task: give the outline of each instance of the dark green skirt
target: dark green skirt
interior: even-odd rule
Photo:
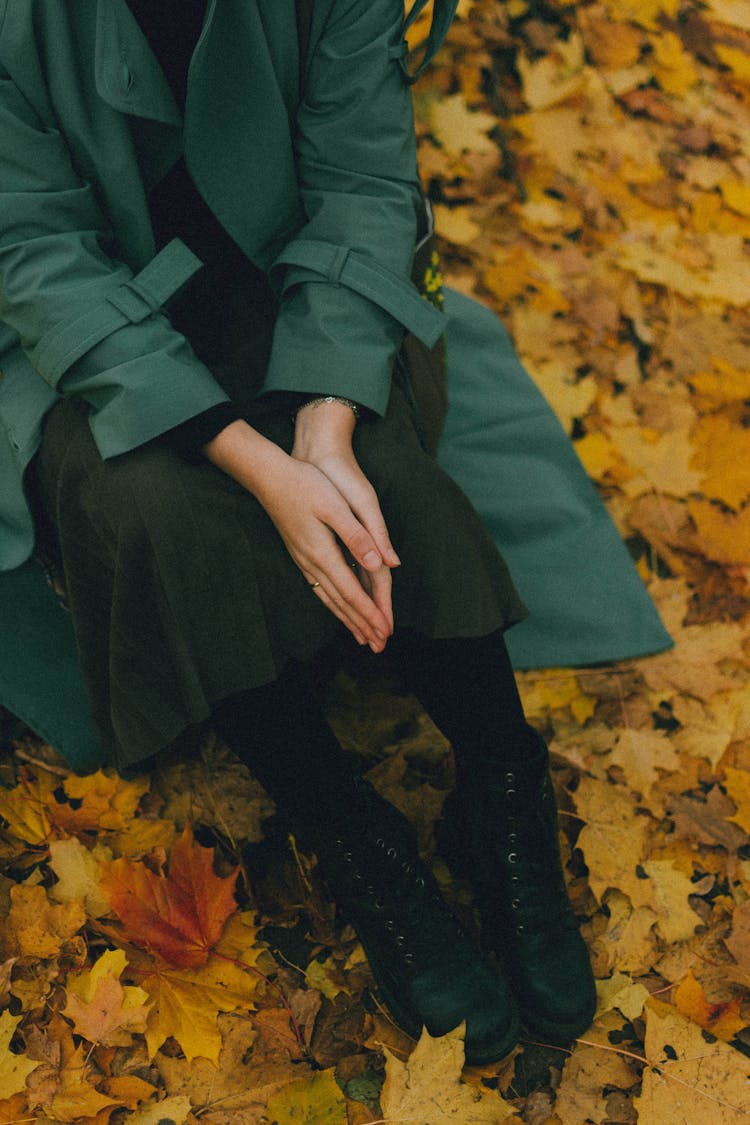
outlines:
[[[85,681],[96,729],[110,762],[128,766],[169,744],[185,727],[208,718],[217,700],[274,679],[289,658],[311,659],[340,636],[338,622],[312,593],[259,502],[208,462],[188,463],[163,439],[103,462],[91,438],[84,404],[64,400],[49,413],[32,477],[40,522],[50,527],[60,556]],[[395,381],[386,417],[360,420],[353,443],[359,464],[376,489],[391,537],[403,564],[393,573],[395,623],[436,637],[481,635],[511,625],[526,615],[501,556],[467,499],[448,475],[422,450],[404,389]],[[287,401],[256,396],[265,368],[275,314],[272,299],[250,267],[223,287],[207,275],[171,313],[250,423],[287,451],[293,446],[293,425]]]

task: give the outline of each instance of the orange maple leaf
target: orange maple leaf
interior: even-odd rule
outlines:
[[[226,878],[217,877],[213,869],[214,849],[203,847],[194,842],[191,827],[186,825],[184,832],[171,851],[168,874],[157,875],[143,863],[121,858],[112,862],[101,881],[102,888],[117,916],[124,925],[129,940],[148,951],[157,953],[172,966],[190,968],[205,964],[211,950],[220,937],[227,919],[237,909],[234,888],[239,868]]]

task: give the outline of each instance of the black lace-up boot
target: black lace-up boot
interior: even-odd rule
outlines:
[[[519,1023],[516,1005],[506,982],[472,942],[449,911],[430,872],[419,858],[412,830],[401,814],[366,783],[358,779],[356,805],[347,810],[346,828],[334,830],[313,826],[301,838],[316,851],[324,878],[360,939],[382,998],[400,1026],[416,1039],[425,1025],[432,1036],[445,1034],[466,1020],[466,1061],[478,1065],[503,1058],[518,1041]]]
[[[555,796],[548,768],[548,751],[540,736],[536,748],[522,763],[487,758],[460,763],[457,783],[444,808],[439,837],[447,862],[473,885],[481,921],[483,947],[494,952],[505,969],[527,1029],[551,1042],[565,1044],[588,1029],[596,1008],[596,996],[589,956],[567,895],[560,856]]]

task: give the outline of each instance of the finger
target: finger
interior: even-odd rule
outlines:
[[[382,651],[385,644],[385,640],[379,640],[375,633],[369,630],[367,637],[357,626],[351,616],[336,596],[330,596],[325,587],[322,583],[319,587],[315,588],[314,593],[322,603],[349,631],[360,646],[368,645],[375,652]]]
[[[368,643],[367,639],[351,618],[336,605],[326,592],[320,580],[312,579],[312,576],[305,575],[312,592],[337,618],[350,632],[359,645],[364,645]]]
[[[382,566],[379,571],[372,573],[359,569],[359,576],[365,589],[389,622],[389,633],[392,634],[394,629],[394,621],[392,605],[392,581],[391,570],[386,566]]]
[[[337,491],[336,498],[329,496],[329,504],[327,512],[322,512],[321,516],[342,542],[356,561],[368,571],[376,571],[384,562],[380,550],[372,536],[350,507],[350,501]]]
[[[336,546],[331,556],[324,560],[318,560],[317,570],[325,592],[341,613],[347,615],[363,633],[368,641],[383,645],[392,630],[389,619],[365,590],[353,571],[346,563],[340,549]]]
[[[356,516],[372,537],[383,562],[391,567],[400,565],[400,560],[391,542],[376,492],[357,464],[355,477],[331,474],[331,478],[337,486]]]

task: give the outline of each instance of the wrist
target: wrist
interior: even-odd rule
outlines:
[[[338,453],[351,450],[351,442],[356,423],[356,416],[346,402],[334,397],[315,399],[301,407],[296,416],[293,456],[306,460],[313,460],[330,453]]]

